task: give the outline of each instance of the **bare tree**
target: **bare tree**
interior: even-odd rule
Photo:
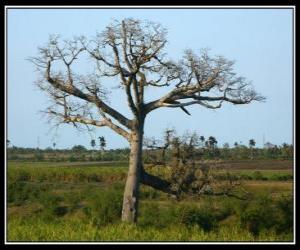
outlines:
[[[142,161],[142,149],[145,119],[148,114],[159,108],[181,108],[185,113],[190,114],[185,108],[191,105],[199,105],[206,108],[213,109],[220,108],[224,102],[236,104],[247,104],[253,101],[261,101],[265,98],[260,96],[243,77],[236,76],[233,70],[233,62],[220,56],[212,57],[204,50],[198,55],[190,50],[185,51],[182,59],[177,62],[168,59],[163,51],[167,41],[166,36],[167,32],[160,24],[132,19],[126,19],[122,21],[116,21],[107,26],[105,30],[94,38],[89,40],[84,37],[78,37],[71,40],[60,41],[59,37],[51,37],[49,43],[44,47],[39,48],[39,55],[31,59],[41,73],[41,78],[37,82],[39,87],[48,94],[53,103],[45,112],[59,123],[70,123],[77,127],[81,124],[85,126],[108,127],[126,139],[131,147],[128,174],[124,194],[122,216],[123,221],[135,222],[137,218],[139,190],[139,184],[142,183],[165,192],[172,192],[169,183],[144,171]],[[107,99],[107,93],[99,79],[108,80],[120,79],[120,88],[124,90],[132,116],[128,117],[112,107]],[[85,75],[76,74],[74,69],[80,57],[89,57],[95,64],[95,72]],[[152,101],[145,101],[145,89],[165,87],[166,94]]]

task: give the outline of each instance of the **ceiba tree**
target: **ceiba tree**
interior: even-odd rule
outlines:
[[[253,101],[261,101],[265,99],[255,91],[250,83],[243,77],[237,76],[233,69],[233,62],[221,56],[210,56],[205,49],[198,55],[191,50],[186,50],[181,60],[176,62],[167,58],[163,51],[167,42],[166,35],[168,31],[159,24],[151,22],[132,19],[126,19],[109,24],[102,33],[98,33],[94,38],[88,39],[83,36],[61,41],[58,37],[51,36],[47,45],[38,49],[38,55],[29,59],[34,63],[41,74],[36,84],[50,97],[52,102],[45,112],[59,124],[64,123],[70,123],[77,127],[81,124],[87,126],[108,127],[126,139],[130,145],[130,156],[128,173],[124,191],[122,215],[122,221],[136,222],[137,218],[140,182],[167,193],[173,193],[169,182],[146,172],[143,166],[142,157],[142,150],[145,119],[149,113],[159,108],[179,108],[190,115],[186,107],[192,105],[199,105],[206,108],[213,109],[220,108],[224,102],[235,104],[247,104]],[[100,81],[106,81],[110,79],[112,83],[118,79],[120,88],[125,92],[128,106],[132,115],[128,117],[112,107],[109,103],[107,92]],[[77,64],[79,58],[90,58],[89,63],[94,65],[92,73],[84,74],[74,73],[80,70]],[[151,88],[165,88],[166,94],[151,101],[146,101],[145,90]]]

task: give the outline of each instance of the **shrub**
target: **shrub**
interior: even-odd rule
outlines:
[[[293,230],[293,196],[289,195],[290,196],[283,196],[278,199],[276,203],[276,206],[280,213],[278,220],[279,220],[278,224],[276,228],[277,232],[292,232]]]
[[[7,199],[9,203],[15,203],[15,205],[21,205],[27,200],[34,200],[38,198],[41,194],[47,187],[43,186],[37,186],[33,184],[23,182],[15,181],[13,182],[9,182],[8,186]]]
[[[262,180],[263,178],[263,176],[261,172],[259,171],[255,171],[253,174],[253,179],[256,180]]]
[[[122,208],[122,194],[119,190],[113,189],[111,190],[104,190],[100,192],[89,197],[90,201],[90,205],[85,207],[83,211],[84,211],[86,215],[92,219],[93,223],[94,224],[98,226],[103,225],[107,225],[105,224],[111,223],[120,219]]]
[[[197,225],[205,231],[209,231],[216,227],[217,227],[217,219],[211,208],[212,207],[195,208],[197,207],[191,207],[189,208],[183,208],[181,212],[181,220],[180,222],[189,227],[195,225]]]
[[[240,215],[240,221],[242,226],[247,228],[253,235],[258,236],[260,232],[264,230],[268,230],[274,227],[278,223],[277,218],[278,218],[278,214],[274,207],[272,200],[269,196],[263,195],[259,197],[258,196],[257,200],[251,202],[247,204],[244,210]]]
[[[43,209],[41,211],[43,217],[47,220],[52,220],[57,218],[55,217],[59,217],[65,215],[68,211],[67,207],[61,205],[61,204],[64,200],[65,199],[61,196],[49,193],[50,192],[44,192],[39,198],[40,203],[43,205]]]

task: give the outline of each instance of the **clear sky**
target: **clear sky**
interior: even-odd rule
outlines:
[[[49,131],[51,127],[39,112],[47,106],[47,101],[44,94],[35,87],[34,82],[37,78],[34,66],[26,59],[37,54],[37,48],[47,42],[50,34],[59,34],[64,38],[71,38],[77,35],[94,36],[97,31],[101,32],[112,19],[133,18],[144,19],[159,22],[168,29],[168,42],[166,50],[171,58],[179,59],[185,49],[190,48],[198,52],[201,48],[210,48],[211,55],[221,55],[236,61],[235,71],[253,82],[256,90],[267,98],[266,102],[239,106],[226,103],[220,110],[208,110],[201,106],[187,107],[193,116],[187,115],[179,109],[159,109],[150,114],[147,118],[145,128],[145,136],[151,136],[160,137],[166,127],[175,127],[180,135],[185,131],[196,131],[207,138],[209,135],[215,136],[220,146],[227,142],[232,146],[235,141],[247,144],[252,137],[260,148],[264,136],[266,141],[276,144],[289,143],[293,142],[293,30],[293,16],[292,9],[8,9],[7,23],[7,137],[13,145],[24,147],[37,147],[38,141],[41,148],[50,147],[54,141],[58,148],[69,148],[76,144],[80,144],[90,148],[90,140],[103,135],[107,140],[108,148],[128,147],[127,141],[107,128],[98,128],[95,134],[77,132],[71,125],[64,125],[57,131]],[[114,107],[122,111],[126,101],[119,91],[110,97]]]

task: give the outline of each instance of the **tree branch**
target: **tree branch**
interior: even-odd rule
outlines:
[[[171,183],[156,176],[152,175],[148,173],[143,169],[141,175],[141,183],[145,185],[149,186],[153,188],[161,191],[165,193],[175,195],[177,196],[177,192],[171,189]]]
[[[130,136],[129,133],[120,127],[116,125],[109,119],[105,117],[104,118],[103,120],[99,121],[92,119],[87,118],[79,115],[75,116],[72,116],[64,114],[59,113],[49,109],[47,113],[53,115],[60,117],[63,119],[63,122],[68,123],[70,122],[75,123],[79,123],[87,125],[92,125],[97,127],[101,127],[106,126],[110,128],[120,135],[124,137],[125,139],[130,140]]]
[[[51,61],[48,61],[48,65],[46,71],[46,78],[49,83],[55,88],[60,90],[71,95],[75,96],[88,102],[94,103],[100,109],[104,112],[111,116],[118,121],[127,128],[132,129],[132,121],[125,117],[120,113],[114,109],[110,107],[96,96],[97,95],[91,95],[84,93],[73,85],[69,84],[64,84],[64,82],[56,78],[56,79],[51,77],[50,72],[51,65]]]

